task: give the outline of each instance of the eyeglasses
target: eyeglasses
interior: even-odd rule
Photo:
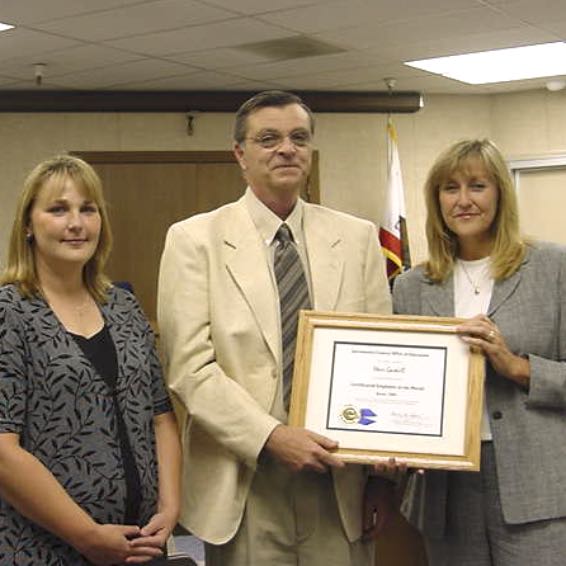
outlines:
[[[246,137],[254,143],[266,149],[275,149],[280,147],[284,142],[285,138],[288,138],[292,145],[296,147],[303,148],[309,146],[312,142],[312,137],[309,131],[295,131],[286,136],[278,132],[269,132],[261,134],[255,137]]]

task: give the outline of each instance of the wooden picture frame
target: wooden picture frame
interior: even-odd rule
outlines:
[[[338,441],[337,456],[347,463],[382,463],[392,457],[410,467],[478,471],[480,463],[480,429],[483,401],[484,373],[484,356],[461,340],[454,330],[462,319],[452,318],[394,315],[388,316],[310,311],[300,311],[299,324],[289,419],[290,425],[303,427]]]

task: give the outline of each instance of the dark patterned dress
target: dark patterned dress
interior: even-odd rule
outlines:
[[[157,511],[157,468],[153,416],[172,410],[164,384],[151,330],[136,300],[129,292],[115,288],[110,289],[108,302],[100,308],[116,349],[119,372],[116,383],[117,408],[108,385],[89,362],[72,336],[65,330],[43,299],[23,299],[13,285],[0,286],[0,433],[19,433],[21,445],[41,461],[54,475],[72,498],[96,521],[102,523],[124,523],[126,501],[126,481],[117,429],[116,411],[120,410],[127,432],[140,479],[140,524],[144,524]],[[23,517],[7,503],[0,499],[0,566],[83,566],[89,563],[71,547]]]

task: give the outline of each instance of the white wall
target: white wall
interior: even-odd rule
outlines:
[[[427,251],[423,235],[424,214],[421,187],[427,171],[437,154],[453,141],[467,137],[491,137],[509,157],[566,153],[566,92],[552,93],[540,90],[513,94],[471,96],[439,95],[425,97],[425,107],[417,114],[397,115],[393,118],[398,131],[401,163],[406,187],[407,213],[413,260],[423,260]],[[187,137],[185,116],[181,114],[130,114],[126,113],[90,114],[15,114],[0,114],[0,258],[4,256],[16,198],[25,175],[38,161],[62,151],[110,150],[224,150],[230,147],[232,114],[202,114],[197,115],[194,137]],[[385,116],[366,114],[319,114],[317,118],[316,142],[320,151],[321,199],[323,204],[373,220],[378,221],[385,180]]]

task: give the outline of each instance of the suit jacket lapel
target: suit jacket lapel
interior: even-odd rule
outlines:
[[[279,333],[277,312],[274,308],[273,295],[265,291],[274,285],[266,260],[264,245],[241,199],[232,210],[233,218],[228,222],[223,241],[223,252],[226,262],[226,267],[244,296],[273,355],[277,360],[279,349]]]
[[[438,316],[454,316],[454,290],[453,275],[451,274],[445,281],[440,284],[434,284],[427,280],[423,288],[423,300],[424,310],[422,314]]]
[[[423,300],[426,310],[426,314],[441,316],[454,316],[454,292],[453,275],[451,274],[441,285],[430,284],[428,281],[423,290]],[[518,270],[510,277],[494,284],[492,295],[488,312],[488,316],[493,315],[498,308],[513,294],[521,279],[521,270]],[[523,264],[527,263],[529,258],[527,253]]]
[[[332,224],[324,221],[323,217],[313,219],[313,211],[306,203],[304,209],[303,223],[310,270],[313,295],[313,308],[319,310],[335,310],[338,302],[340,287],[342,282],[344,265],[342,238],[336,231]]]
[[[488,316],[492,316],[501,305],[512,295],[519,284],[522,276],[522,269],[518,269],[514,274],[507,278],[494,284],[492,295],[488,312]],[[529,253],[528,251],[522,265],[525,265],[529,260]]]

